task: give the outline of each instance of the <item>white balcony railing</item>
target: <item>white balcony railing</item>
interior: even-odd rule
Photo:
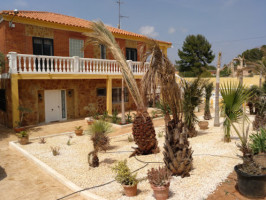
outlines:
[[[121,74],[121,70],[116,60],[97,59],[91,58],[81,58],[76,56],[72,57],[50,56],[37,55],[23,54],[18,54],[15,52],[10,52],[7,56],[9,60],[9,73],[34,74],[94,74]],[[144,66],[142,66],[142,62],[136,62],[129,60],[127,62],[134,75],[143,75],[147,71],[149,63],[144,63]]]

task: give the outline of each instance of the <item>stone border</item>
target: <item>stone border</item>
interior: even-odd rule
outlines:
[[[49,166],[32,155],[25,150],[20,147],[17,143],[19,143],[16,141],[13,141],[9,142],[9,148],[17,151],[27,158],[29,160],[33,162],[37,165],[44,171],[50,175],[68,188],[72,191],[74,192],[84,189],[82,188],[81,188],[69,180]],[[81,191],[83,192],[79,192],[79,195],[87,199],[102,200],[106,200],[106,199],[87,191]],[[74,133],[72,132],[65,132],[67,133],[56,134],[48,136],[43,136],[43,138],[45,138],[59,136]],[[39,138],[40,137],[36,137],[34,138],[29,139],[31,140],[35,140]]]
[[[110,122],[106,122],[108,123],[112,125],[112,126],[116,128],[120,128],[129,127],[133,125],[133,123],[126,124],[122,125],[116,124]],[[165,118],[163,117],[159,117],[151,119],[154,121],[159,120]],[[87,118],[85,118],[86,123],[87,122]]]

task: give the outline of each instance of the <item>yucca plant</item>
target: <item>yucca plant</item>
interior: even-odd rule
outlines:
[[[246,90],[246,88],[240,83],[236,83],[228,82],[221,85],[221,89],[220,91],[223,99],[222,102],[222,112],[226,117],[223,123],[224,131],[224,141],[226,142],[230,142],[231,140],[230,131],[231,133],[231,124],[237,122],[241,119],[241,117],[243,114],[243,106],[250,96],[250,91]],[[231,121],[232,123],[229,122]]]
[[[144,62],[150,55],[150,66],[142,81],[143,90],[148,93],[152,92],[153,88],[157,88],[157,85],[160,85],[161,99],[165,111],[169,105],[172,115],[168,112],[165,113],[165,131],[164,158],[164,162],[167,168],[171,171],[173,175],[179,175],[182,177],[189,176],[189,173],[192,168],[192,151],[189,146],[189,142],[186,134],[183,130],[184,124],[182,121],[182,94],[180,86],[176,83],[175,68],[166,55],[163,54],[158,44],[154,41],[150,46],[150,48],[144,58]]]
[[[183,89],[184,93],[183,96],[183,103],[184,121],[187,131],[188,137],[194,137],[198,134],[195,128],[195,123],[197,123],[198,119],[194,111],[196,107],[200,105],[202,101],[201,98],[203,94],[203,83],[199,77],[191,82],[186,81],[182,81]]]
[[[210,82],[208,82],[204,84],[205,94],[205,103],[204,114],[204,118],[205,120],[209,120],[212,119],[210,111],[210,100],[214,87],[212,82],[208,83]]]
[[[254,154],[258,154],[263,152],[266,153],[266,129],[261,128],[258,132],[251,135],[250,136],[251,143],[250,146]]]
[[[122,74],[124,80],[137,108],[137,113],[135,117],[133,122],[133,126],[132,130],[135,142],[138,146],[135,151],[131,156],[138,154],[150,154],[158,151],[157,139],[156,138],[155,131],[151,117],[150,117],[146,107],[144,104],[143,98],[140,92],[135,79],[132,72],[127,63],[125,57],[115,39],[111,32],[105,27],[103,23],[99,21],[100,22],[93,22],[92,27],[93,32],[84,34],[89,37],[87,38],[85,46],[91,43],[98,45],[103,43],[109,49],[112,54],[114,58],[118,63],[120,67]]]
[[[88,156],[88,161],[90,166],[94,167],[98,167],[99,165],[99,163],[98,152],[102,150],[105,151],[106,151],[109,145],[110,140],[107,134],[111,132],[111,125],[108,123],[104,121],[100,120],[93,122],[93,124],[89,126],[89,130],[88,131],[91,136],[91,139],[93,143],[94,150],[89,153]]]

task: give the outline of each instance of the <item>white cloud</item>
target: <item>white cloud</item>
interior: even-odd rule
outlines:
[[[155,28],[152,26],[142,26],[139,30],[141,34],[145,35],[149,37],[155,37],[159,35],[156,31],[155,33]]]
[[[16,0],[14,3],[15,6],[20,7],[27,7],[28,6],[28,2],[24,0]]]
[[[188,29],[187,28],[181,27],[180,30],[182,33],[187,33],[188,31]]]
[[[170,34],[173,34],[176,30],[174,27],[170,27],[168,30],[169,35]]]

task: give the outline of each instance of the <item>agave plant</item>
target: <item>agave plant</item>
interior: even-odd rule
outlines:
[[[89,44],[89,43],[93,43],[97,45],[102,44],[106,45],[112,54],[114,58],[118,63],[120,67],[122,74],[124,80],[137,108],[137,113],[135,117],[133,122],[133,126],[132,130],[135,142],[138,146],[135,151],[131,156],[138,154],[150,154],[158,151],[158,143],[156,137],[155,131],[152,120],[148,113],[141,94],[133,75],[133,74],[128,65],[126,61],[125,57],[111,32],[105,27],[103,23],[99,21],[100,22],[93,22],[92,27],[93,32],[84,34],[89,37],[87,38],[85,46]]]
[[[189,176],[189,173],[192,168],[192,151],[189,146],[189,142],[186,134],[183,130],[184,124],[182,121],[182,95],[180,86],[176,83],[175,69],[173,65],[170,61],[166,55],[164,55],[156,42],[150,45],[150,48],[147,53],[144,57],[144,61],[147,57],[151,56],[150,61],[150,66],[142,81],[143,90],[150,93],[154,87],[157,88],[157,83],[160,87],[161,91],[161,99],[164,103],[161,105],[165,106],[164,110],[167,110],[167,106],[169,106],[172,114],[172,116],[167,112],[164,117],[165,117],[165,125],[166,129],[165,131],[164,158],[164,162],[167,168],[171,171],[173,175],[179,175],[182,177]]]
[[[204,118],[205,120],[209,120],[212,119],[210,111],[210,100],[212,93],[212,92],[214,88],[213,83],[205,83],[204,87],[205,91],[205,103],[204,114]]]
[[[240,83],[236,84],[237,83],[227,82],[222,85],[220,91],[223,99],[222,102],[222,111],[223,113],[226,117],[223,123],[224,131],[224,141],[226,142],[230,142],[231,140],[230,131],[231,133],[231,124],[239,121],[243,115],[243,109],[242,105],[247,101],[250,96],[250,91],[246,90],[244,86]]]
[[[111,129],[111,125],[105,121],[99,120],[94,122],[93,123],[90,127],[89,125],[89,134],[91,135],[91,139],[93,143],[94,150],[89,153],[88,156],[88,161],[90,166],[94,167],[98,167],[99,165],[99,163],[98,152],[102,150],[105,151],[106,151],[109,145],[110,140],[107,134],[110,133]]]
[[[191,82],[183,81],[182,80],[184,95],[183,93],[184,98],[183,99],[183,108],[185,125],[187,130],[187,133],[189,137],[193,137],[197,135],[197,132],[195,128],[195,123],[199,122],[198,121],[197,116],[196,116],[194,111],[196,107],[200,105],[202,101],[201,98],[203,94],[203,84],[200,78],[198,78]]]

